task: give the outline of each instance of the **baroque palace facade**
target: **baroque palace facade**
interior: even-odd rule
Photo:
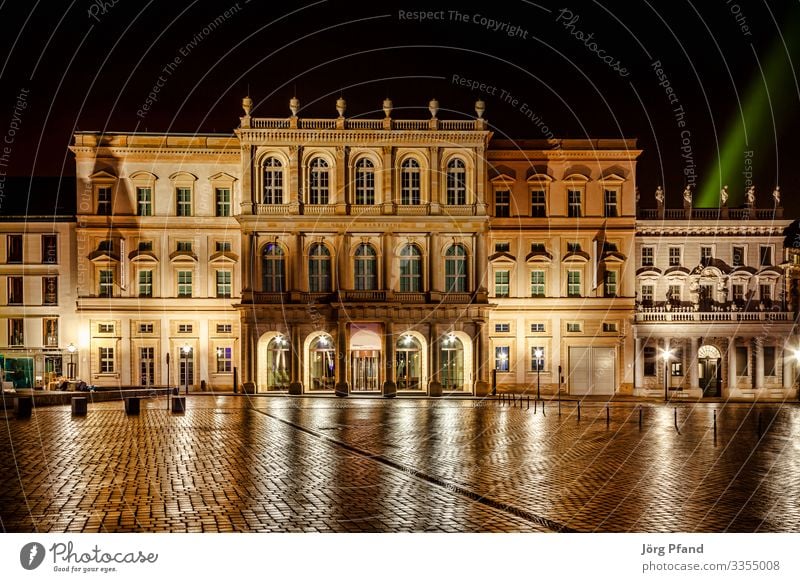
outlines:
[[[298,118],[299,101],[292,99],[290,118],[251,118],[251,99],[245,98],[239,127],[231,134],[76,133],[77,217],[72,221],[6,219],[0,270],[6,292],[0,346],[8,382],[49,387],[60,374],[99,386],[168,385],[230,390],[235,378],[248,392],[347,395],[486,395],[493,390],[570,395],[708,396],[781,397],[796,395],[794,251],[785,248],[779,196],[772,208],[716,209],[672,209],[637,210],[636,161],[640,153],[633,140],[563,140],[508,142],[493,140],[478,101],[474,120],[440,120],[434,99],[428,120],[393,120],[391,100],[383,103],[383,119],[346,118],[344,99],[337,100],[338,118]],[[44,256],[56,244],[56,263]]]

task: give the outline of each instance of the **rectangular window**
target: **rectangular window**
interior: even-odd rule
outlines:
[[[42,258],[41,260],[43,264],[58,264],[57,236],[52,234],[48,234],[46,235],[42,235]]]
[[[101,187],[97,189],[97,214],[99,215],[106,216],[111,215],[111,209],[112,187]]]
[[[582,272],[578,271],[568,270],[567,293],[567,297],[581,297],[581,273]]]
[[[545,297],[545,271],[541,270],[535,270],[531,272],[531,297]]]
[[[152,191],[150,187],[136,187],[137,201],[137,212],[138,216],[152,216]]]
[[[42,278],[42,289],[43,305],[58,305],[58,278],[54,276]]]
[[[495,369],[499,372],[509,372],[509,346],[495,346]]]
[[[216,350],[216,357],[217,373],[232,373],[232,347],[218,347]]]
[[[11,305],[23,304],[23,276],[8,276],[8,304]]]
[[[499,243],[495,243],[495,252],[509,252],[510,248],[510,243],[506,242],[497,242]]]
[[[605,271],[604,276],[604,287],[605,297],[617,297],[617,271]]]
[[[148,334],[153,333],[154,329],[154,324],[150,323],[141,323],[138,328],[140,334]]]
[[[764,267],[767,266],[772,266],[772,246],[762,246],[759,248],[760,266]]]
[[[766,305],[771,302],[772,296],[772,291],[771,293],[772,286],[769,284],[759,284],[759,295],[760,301]]]
[[[218,188],[215,190],[216,208],[216,216],[221,217],[227,217],[231,216],[231,192],[229,188]]]
[[[536,242],[531,244],[531,252],[534,253],[546,253],[546,247],[544,243],[538,242]]]
[[[9,323],[8,328],[8,340],[10,346],[24,346],[24,319],[20,318],[13,318],[8,320]]]
[[[23,239],[22,235],[13,234],[15,235],[7,235],[7,263],[23,263]]]
[[[618,331],[618,327],[616,322],[604,322],[603,325],[603,332],[610,333],[615,333]]]
[[[99,241],[98,246],[98,250],[107,252],[112,253],[114,249],[113,240],[108,239],[106,240]]]
[[[735,303],[740,304],[744,303],[745,295],[744,297],[745,291],[744,293],[745,286],[742,284],[733,284],[733,299]]]
[[[671,375],[674,377],[678,377],[683,376],[683,366],[682,361],[671,361],[670,363]],[[682,356],[677,356],[680,357]]]
[[[99,270],[99,297],[113,297],[113,287],[114,283],[113,270]]]
[[[100,373],[113,373],[115,368],[114,363],[114,349],[110,348],[100,347],[99,351]]]
[[[737,376],[749,376],[749,355],[747,346],[743,347],[737,346],[736,349],[736,372]]]
[[[216,252],[230,252],[232,249],[230,241],[217,241],[215,244],[215,248]]]
[[[568,217],[572,217],[574,218],[581,217],[581,191],[577,190],[568,190]]]
[[[654,247],[642,247],[641,252],[641,265],[644,267],[650,267],[654,266]]]
[[[574,253],[581,252],[581,246],[579,242],[567,242],[567,252],[570,253]]]
[[[153,274],[152,270],[139,270],[138,285],[139,297],[152,297],[153,291]]]
[[[219,298],[230,298],[232,295],[232,272],[228,270],[221,270],[216,272],[216,296]]]
[[[655,347],[644,347],[643,351],[644,375],[647,376],[656,376],[656,351]]]
[[[654,296],[654,285],[642,285],[641,290],[641,300],[644,305],[652,305]]]
[[[510,272],[506,270],[500,271],[495,271],[495,297],[509,297]]]
[[[673,267],[680,266],[681,262],[681,247],[669,247],[669,253],[668,266]]]
[[[43,331],[44,345],[47,347],[58,347],[58,318],[45,318],[43,321]]]
[[[745,265],[745,248],[741,246],[734,246],[732,254],[732,266],[736,267]]]
[[[700,252],[701,264],[704,265],[708,265],[711,261],[713,257],[713,248],[709,246],[701,246]]]
[[[153,248],[153,242],[151,241],[139,241],[138,246],[138,251],[143,252],[152,252]]]
[[[176,188],[176,215],[180,217],[187,217],[192,216],[192,211],[191,188],[180,188]]]
[[[577,333],[581,332],[581,324],[578,322],[569,322],[566,324],[566,328],[567,332],[573,333]]]
[[[773,346],[763,346],[763,352],[764,374],[766,376],[777,376],[776,365],[776,348]]]
[[[545,190],[531,190],[531,217],[546,217],[546,205]]]
[[[216,327],[216,332],[219,334],[225,333],[224,334],[232,333],[232,324],[217,324]]]
[[[604,190],[605,213],[605,217],[617,217],[618,215],[617,200],[618,194],[616,190]]]
[[[193,325],[191,324],[179,324],[178,327],[178,333],[192,333],[193,331]]]
[[[495,191],[495,216],[499,218],[510,217],[510,191]]]
[[[192,252],[193,246],[191,241],[178,241],[177,244],[177,251],[182,252]]]
[[[194,365],[193,354],[194,350],[190,347],[187,353],[184,353],[183,349],[179,350],[179,381],[182,386],[194,385]]]
[[[178,297],[192,297],[192,271],[178,271]]]
[[[530,327],[531,334],[532,333],[544,333],[545,331],[545,324],[543,323],[532,323]]]
[[[672,302],[681,302],[681,291],[682,289],[680,285],[669,285],[668,287],[667,296],[668,300]]]
[[[495,324],[495,333],[508,333],[510,330],[510,323],[499,323]]]
[[[531,346],[531,371],[544,371],[545,351],[543,346]]]
[[[114,332],[114,324],[105,323],[102,323],[98,324],[98,333],[103,334],[113,334]]]

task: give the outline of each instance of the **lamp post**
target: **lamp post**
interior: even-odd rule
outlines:
[[[182,352],[184,359],[184,366],[185,394],[188,395],[188,388],[189,358],[189,354],[191,350],[191,345],[190,347],[187,342],[182,348]]]
[[[536,359],[537,377],[537,400],[541,399],[540,398],[540,374],[542,366],[542,360],[543,352],[541,348],[537,348],[534,353]]]
[[[75,370],[74,355],[77,349],[73,343],[71,343],[67,346],[67,350],[70,355],[70,361],[68,365],[68,379],[72,381],[75,377]]]
[[[672,350],[667,349],[662,351],[661,355],[664,360],[665,366],[664,391],[664,401],[668,402],[669,399],[668,394],[669,368],[669,364],[672,357]]]

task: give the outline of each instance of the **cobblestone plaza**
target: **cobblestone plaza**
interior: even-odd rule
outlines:
[[[791,532],[800,528],[800,464],[797,459],[800,415],[795,404],[712,403],[671,405],[628,402],[582,402],[579,419],[576,401],[552,402],[541,404],[474,400],[400,400],[219,396],[190,396],[186,414],[170,415],[163,397],[144,402],[139,416],[126,416],[121,401],[90,405],[87,417],[72,417],[68,406],[37,408],[30,420],[19,420],[8,410],[0,442],[0,530],[7,532],[419,532]]]

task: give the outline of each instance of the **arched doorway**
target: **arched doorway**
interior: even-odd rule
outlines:
[[[350,337],[351,377],[350,381],[351,391],[360,393],[369,392],[380,392],[381,336],[379,324],[352,324]]]
[[[288,390],[288,386],[291,381],[291,347],[289,338],[278,332],[267,332],[259,338],[257,349],[257,392],[261,393],[272,391]]]
[[[316,392],[333,391],[335,386],[336,362],[337,358],[334,341],[328,333],[318,332],[306,337],[305,345],[304,388],[306,392]]]
[[[701,389],[704,397],[716,397],[721,396],[721,355],[718,349],[712,345],[707,344],[700,347],[698,351],[699,383]]]
[[[427,352],[425,338],[417,332],[409,331],[400,335],[396,342],[395,348],[396,356],[396,382],[398,391],[416,391],[425,392],[427,385]]]
[[[461,392],[466,391],[471,392],[472,380],[472,344],[468,335],[462,332],[451,332],[440,338],[439,357],[440,371],[439,378],[443,392]]]

